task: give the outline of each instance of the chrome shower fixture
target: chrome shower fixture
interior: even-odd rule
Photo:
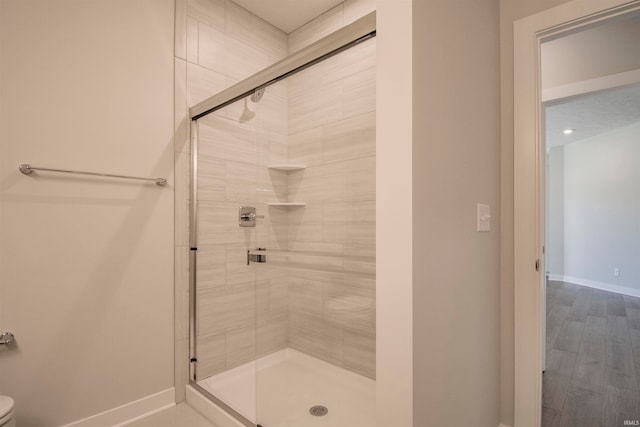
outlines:
[[[240,123],[244,123],[249,121],[255,117],[256,113],[250,110],[249,109],[247,103],[247,99],[245,96],[244,101],[244,108],[239,119],[238,119]]]
[[[250,121],[255,117],[256,113],[248,108],[247,97],[244,97],[244,106],[243,110],[239,119],[238,119],[240,123],[244,123]],[[267,88],[263,87],[257,89],[250,95],[250,99],[253,103],[257,103],[261,100]]]
[[[262,98],[266,90],[266,87],[263,87],[256,89],[252,95],[251,96],[251,101],[255,103],[259,102]]]

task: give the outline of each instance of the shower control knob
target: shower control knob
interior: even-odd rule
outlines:
[[[264,215],[256,215],[256,208],[254,207],[242,206],[239,211],[239,223],[240,227],[256,227],[256,219],[264,218]]]

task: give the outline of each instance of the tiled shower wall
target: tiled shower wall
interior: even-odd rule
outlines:
[[[200,210],[199,281],[199,378],[219,372],[280,348],[290,346],[372,377],[375,371],[374,264],[375,127],[375,40],[326,63],[336,77],[319,78],[315,66],[294,82],[284,81],[270,87],[258,105],[248,101],[247,108],[258,113],[254,120],[239,124],[244,104],[237,103],[199,121],[201,143],[199,185]],[[349,0],[288,35],[227,0],[176,0],[175,116],[176,136],[176,296],[176,379],[177,401],[183,400],[188,368],[188,205],[189,156],[187,108],[241,80],[373,10],[373,0]],[[276,261],[270,265],[245,266],[246,250],[258,247],[297,251],[287,267]],[[257,228],[240,229],[237,225],[237,210],[240,205],[256,206],[265,218]],[[288,161],[308,163],[307,171],[286,174],[267,170],[266,164]],[[335,102],[333,114],[320,119],[309,94],[316,95],[322,92],[330,96],[320,103]],[[281,201],[304,196],[309,206],[295,210],[265,206],[270,201]],[[314,192],[321,175],[324,183],[342,181],[325,192]],[[304,236],[303,216],[322,232]],[[360,218],[356,224],[347,218],[355,208]],[[330,252],[332,256],[318,257],[318,252]],[[321,139],[306,139],[304,135],[316,135]],[[311,282],[305,289],[303,277]],[[318,341],[309,340],[315,333]]]
[[[230,106],[199,120],[199,180],[197,301],[198,305],[198,378],[204,378],[250,361],[259,356],[287,347],[288,340],[287,281],[285,270],[276,266],[255,264],[247,265],[247,251],[260,247],[286,249],[286,214],[266,208],[266,204],[285,196],[287,177],[269,174],[264,160],[280,163],[285,159],[277,154],[284,150],[269,150],[270,146],[286,144],[287,106],[286,91],[267,90],[259,106],[248,100],[251,110],[259,109],[258,114],[253,120],[242,123],[237,119],[243,114],[243,104]],[[257,214],[265,216],[256,228],[241,228],[238,224],[238,210],[241,205],[257,207]]]
[[[198,322],[198,377],[203,378],[253,360],[256,356],[286,347],[288,340],[287,281],[276,281],[277,269],[269,269],[270,275],[261,274],[257,283],[255,265],[246,266],[246,251],[255,248],[259,242],[273,246],[268,240],[272,239],[286,246],[286,235],[283,227],[238,228],[238,206],[256,206],[261,214],[266,214],[264,203],[276,195],[274,188],[279,189],[277,180],[267,180],[266,162],[286,161],[287,116],[287,94],[285,85],[282,90],[267,92],[259,105],[248,101],[247,107],[256,113],[258,106],[264,106],[266,114],[260,114],[255,120],[239,123],[243,105],[232,105],[199,121],[200,142],[199,169]],[[188,108],[287,56],[288,42],[286,34],[228,0],[178,0],[176,6],[176,133],[177,137],[176,176],[181,178],[176,193],[176,382],[179,394],[187,382],[188,338],[188,189],[189,177]],[[260,316],[260,330],[256,331],[256,313]],[[275,215],[273,221],[282,223],[287,220]],[[265,231],[270,235],[256,235]],[[265,191],[257,192],[259,186]]]
[[[291,210],[288,217],[289,275],[289,346],[366,376],[375,377],[375,77],[376,45],[374,38],[289,78],[289,162],[306,164],[307,169],[289,173],[288,192],[289,200],[307,202],[305,207]]]

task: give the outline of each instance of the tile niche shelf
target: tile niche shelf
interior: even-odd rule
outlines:
[[[283,163],[281,164],[275,164],[267,165],[268,169],[281,171],[288,172],[301,170],[306,169],[306,166],[302,164],[295,164]],[[306,202],[272,202],[267,204],[268,206],[281,207],[297,207],[306,206]]]
[[[306,169],[306,165],[300,164],[272,164],[267,166],[268,168],[269,169],[288,172],[290,171],[294,171]]]
[[[306,202],[271,202],[267,204],[269,205],[267,206],[284,207],[295,207],[306,206]]]

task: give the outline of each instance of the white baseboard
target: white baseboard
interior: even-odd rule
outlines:
[[[549,280],[558,281],[562,281],[578,285],[592,288],[635,297],[640,297],[640,290],[623,286],[586,279],[570,276],[552,274],[548,275]]]
[[[147,396],[137,400],[106,411],[68,424],[62,427],[109,427],[113,426],[117,427],[124,426],[131,423],[160,411],[171,407],[175,405],[175,390],[172,386],[172,388]]]
[[[244,425],[238,421],[221,408],[201,394],[191,386],[187,384],[186,389],[186,398],[187,404],[207,419],[219,427],[244,427]]]

